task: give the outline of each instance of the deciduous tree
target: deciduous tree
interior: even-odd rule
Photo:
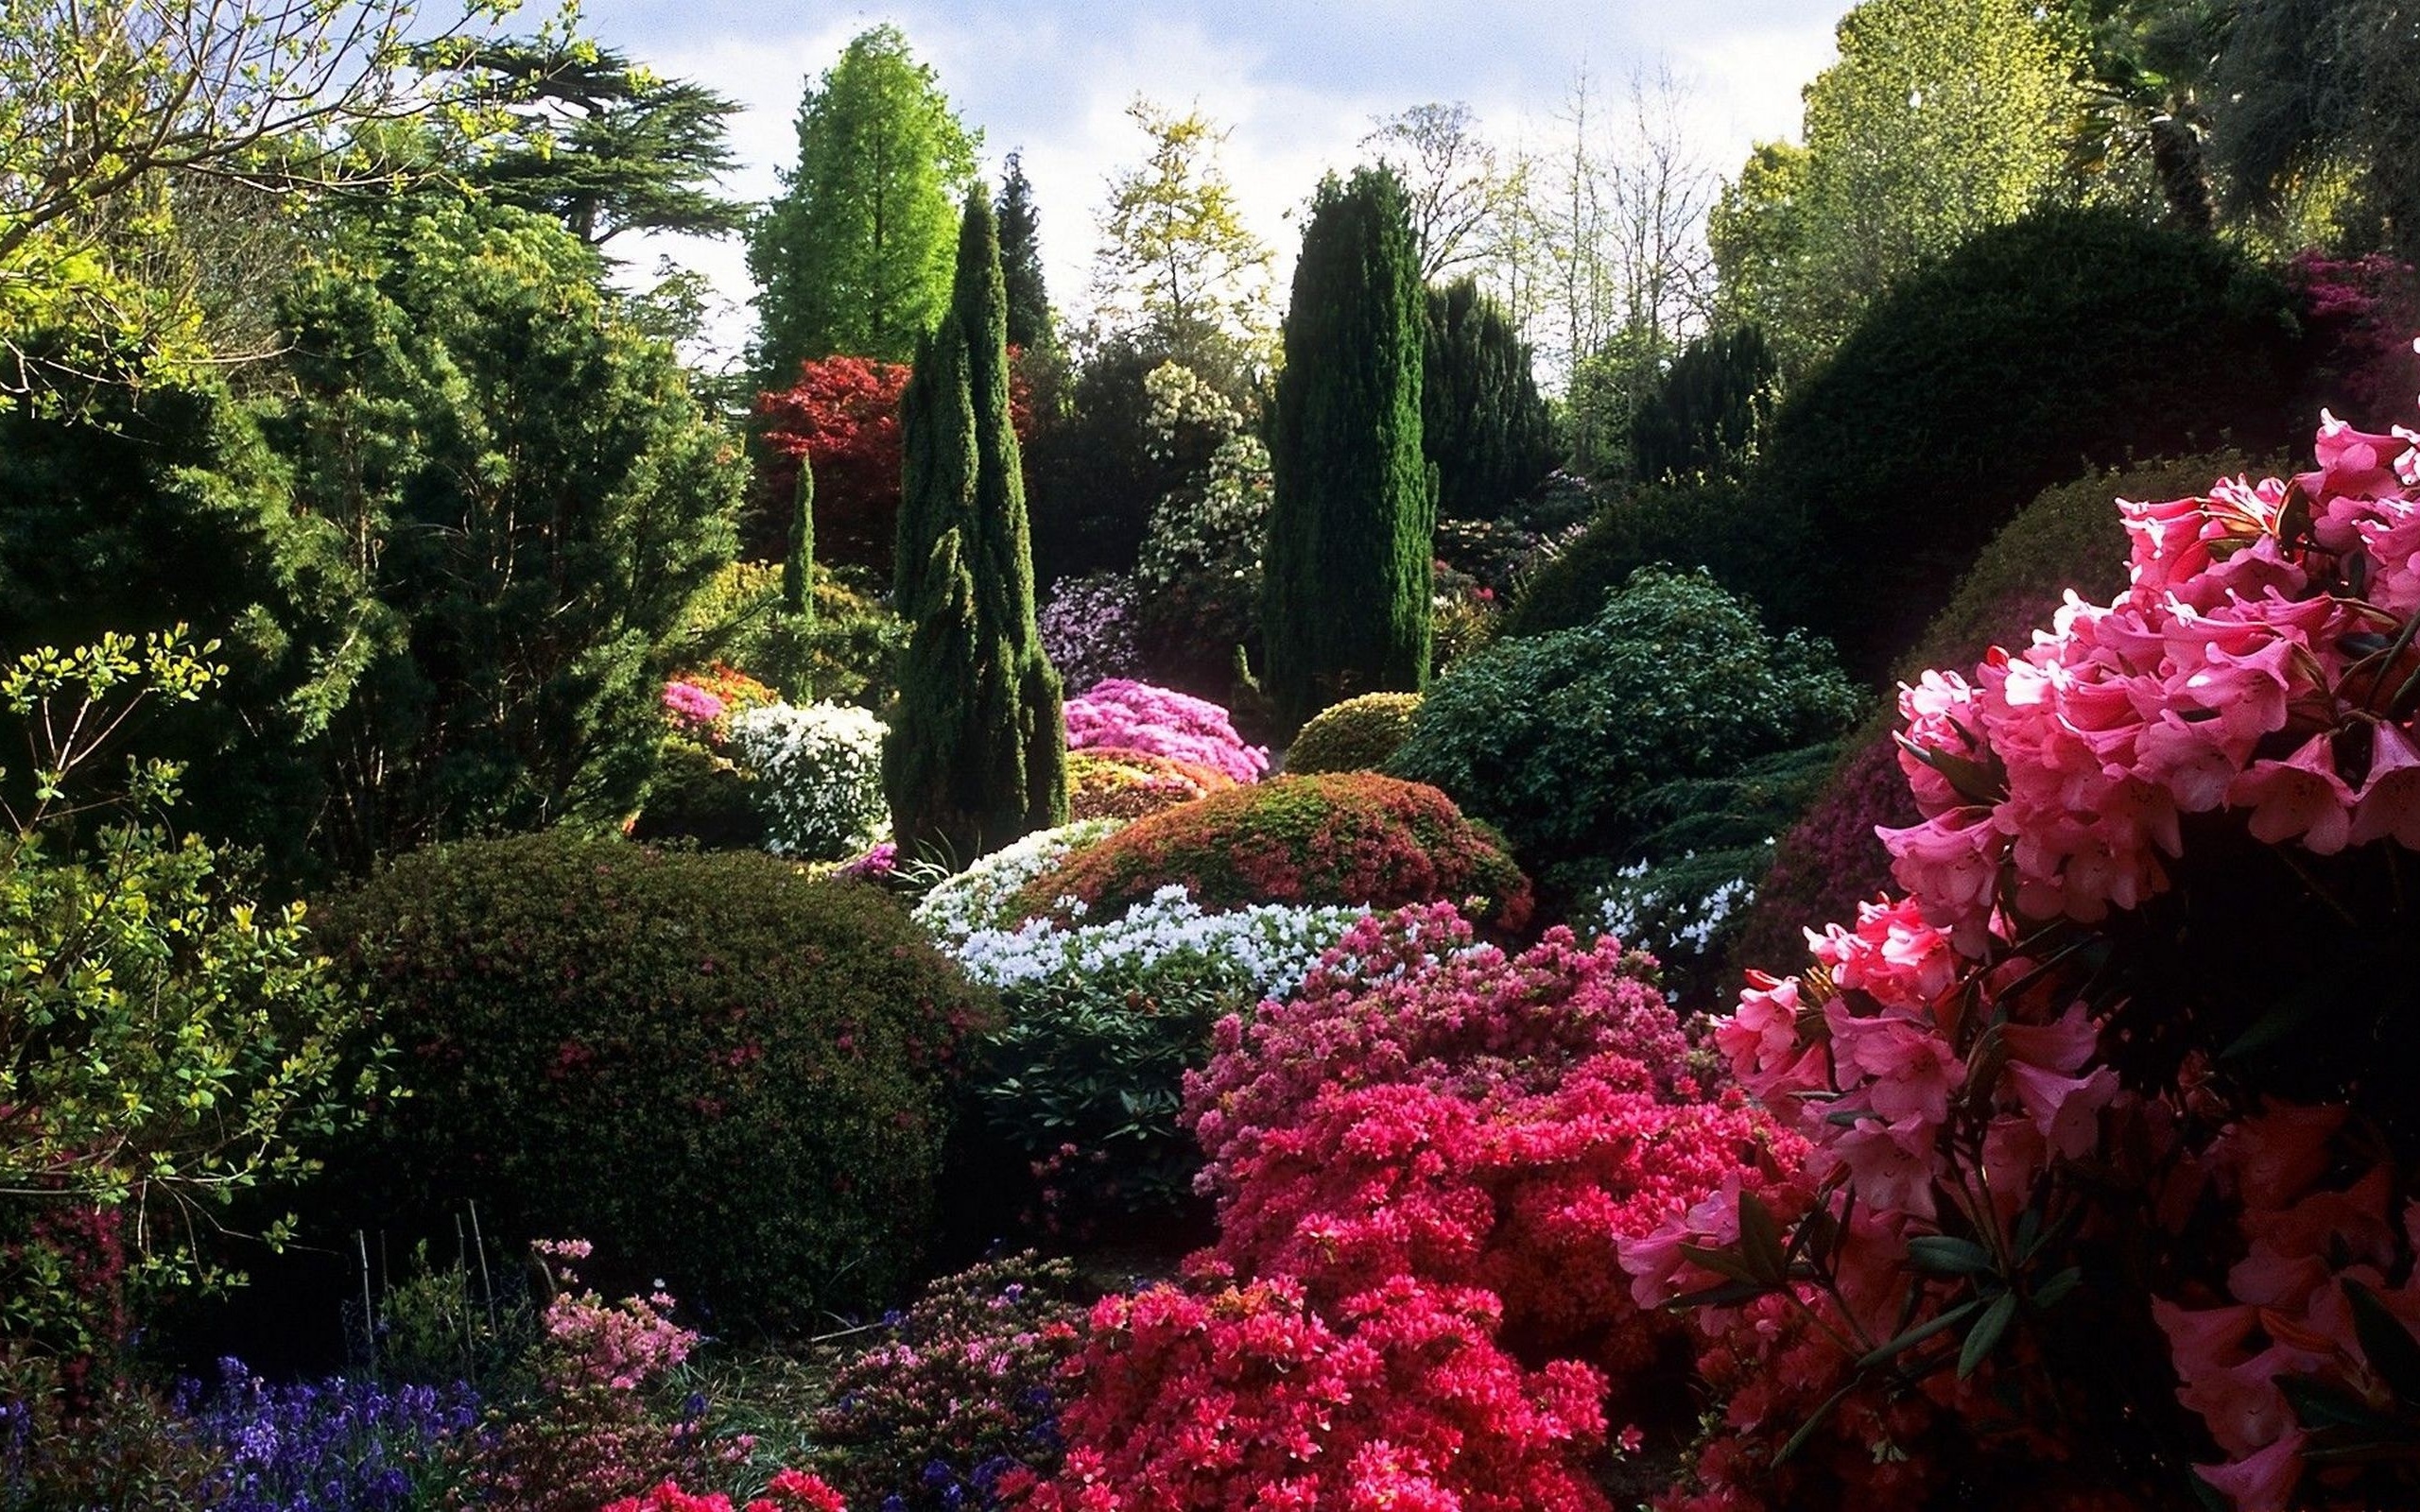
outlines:
[[[1113,178],[1096,264],[1096,297],[1104,321],[1150,330],[1170,355],[1194,367],[1201,348],[1261,351],[1269,346],[1270,250],[1243,224],[1233,187],[1219,164],[1218,150],[1229,133],[1197,110],[1179,115],[1137,95],[1126,112],[1151,140],[1144,163]],[[1207,365],[1214,369],[1233,364],[1214,357]]]

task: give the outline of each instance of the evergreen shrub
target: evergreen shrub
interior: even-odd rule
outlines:
[[[664,1283],[722,1328],[783,1324],[887,1297],[911,1279],[931,1217],[959,1040],[992,1020],[993,1001],[935,951],[889,897],[872,886],[814,879],[764,854],[656,852],[623,842],[543,834],[416,851],[316,910],[316,927],[344,976],[368,994],[397,1047],[396,1078],[408,1094],[381,1106],[368,1139],[339,1164],[335,1198],[391,1233],[445,1224],[474,1199],[493,1240],[578,1233],[595,1242],[599,1274]]]
[[[1360,696],[1327,708],[1304,726],[1286,754],[1286,769],[1299,775],[1374,769],[1383,766],[1408,738],[1410,721],[1422,700],[1419,694],[1385,693]]]

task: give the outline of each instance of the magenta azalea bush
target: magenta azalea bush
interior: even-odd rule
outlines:
[[[1924,821],[1883,833],[1906,894],[1813,936],[1812,964],[1789,979],[1757,975],[1715,1037],[1737,1076],[1813,1146],[1791,1189],[1710,1198],[1621,1253],[1642,1303],[1680,1302],[1697,1319],[1700,1370],[1725,1403],[1672,1507],[1701,1511],[1841,1505],[1881,1510],[1951,1504],[2173,1506],[2193,1484],[2242,1512],[2411,1504],[2420,1492],[2420,1206],[2409,1196],[2419,1143],[2407,1091],[2420,1055],[2420,936],[2405,902],[2420,840],[2420,433],[2360,434],[2328,416],[2318,436],[2318,470],[2290,480],[2221,481],[2206,497],[2120,505],[2133,542],[2130,590],[2105,606],[2070,600],[2027,650],[1993,653],[1970,678],[1932,671],[1901,692],[1903,765]]]
[[[1246,745],[1236,731],[1227,712],[1216,705],[1163,687],[1114,678],[1065,702],[1065,719],[1070,750],[1110,748],[1137,751],[1208,766],[1241,783],[1255,782],[1270,765],[1267,749]]]

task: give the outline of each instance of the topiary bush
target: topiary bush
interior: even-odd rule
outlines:
[[[1383,766],[1408,738],[1411,718],[1423,700],[1417,693],[1378,693],[1353,697],[1322,711],[1303,727],[1285,754],[1286,770],[1301,775],[1374,769]]]
[[[1067,913],[1072,902],[1089,919],[1115,916],[1170,885],[1182,885],[1202,907],[1216,911],[1261,903],[1341,903],[1378,908],[1439,900],[1478,900],[1472,910],[1485,921],[1508,930],[1520,928],[1532,909],[1529,883],[1494,834],[1464,817],[1447,796],[1435,789],[1373,773],[1286,777],[1224,792],[1137,821],[1026,884],[1017,902],[1027,918]]]
[[[1147,751],[1104,747],[1070,751],[1067,765],[1070,821],[1097,818],[1132,819],[1236,785],[1235,780],[1216,767]]]
[[[1858,713],[1861,700],[1823,644],[1794,632],[1777,638],[1765,631],[1751,610],[1704,576],[1650,570],[1639,573],[1583,627],[1499,643],[1471,656],[1435,684],[1411,721],[1410,736],[1387,767],[1393,775],[1443,788],[1477,816],[1501,828],[1533,867],[1596,860],[1624,861],[1653,821],[1627,807],[1664,782],[1727,773],[1748,760],[1830,738]]]
[[[1852,672],[1877,677],[1910,644],[1993,534],[2042,490],[2090,466],[2185,452],[2227,438],[2259,450],[2283,445],[2298,359],[2297,328],[2285,284],[2219,240],[2148,226],[2120,212],[2053,211],[1979,233],[1936,266],[1903,281],[1878,301],[1826,365],[1796,385],[1774,416],[1771,451],[1754,484],[1755,516],[1819,547],[1789,559],[1787,593],[1770,606],[1836,642]]]
[[[339,1160],[330,1203],[393,1233],[438,1227],[475,1199],[492,1238],[579,1234],[595,1241],[600,1276],[663,1281],[723,1328],[782,1324],[890,1297],[911,1277],[929,1223],[960,1038],[992,1021],[994,1005],[928,944],[890,897],[865,885],[817,880],[761,853],[688,854],[547,833],[417,851],[315,910],[315,926],[346,978],[368,994],[397,1046],[396,1077],[408,1095],[381,1106],[370,1138]]]

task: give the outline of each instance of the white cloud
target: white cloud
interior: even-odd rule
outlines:
[[[1468,100],[1491,131],[1510,139],[1526,120],[1534,140],[1582,60],[1607,80],[1661,59],[1692,84],[1703,160],[1727,171],[1755,140],[1795,131],[1800,87],[1830,59],[1832,27],[1848,0],[1699,0],[1689,7],[1438,0],[1134,0],[1125,4],[911,0],[882,10],[817,9],[805,15],[762,0],[703,0],[675,8],[603,0],[584,13],[594,34],[666,74],[700,80],[742,102],[732,138],[743,165],[725,187],[741,198],[766,198],[795,152],[794,118],[804,81],[831,64],[850,37],[883,19],[899,23],[970,126],[983,129],[987,173],[1019,148],[1042,213],[1046,270],[1055,303],[1077,308],[1089,284],[1097,221],[1109,175],[1139,160],[1143,139],[1123,112],[1137,92],[1180,109],[1194,104],[1234,129],[1222,156],[1248,223],[1278,251],[1280,304],[1300,227],[1294,215],[1325,170],[1351,165],[1372,117],[1428,100]],[[746,338],[750,285],[739,243],[676,238],[618,247],[636,283],[651,273],[659,251],[707,274],[730,304],[715,335],[734,353]]]

